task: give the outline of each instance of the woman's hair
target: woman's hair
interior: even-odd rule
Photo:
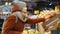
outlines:
[[[14,13],[12,12],[20,11],[24,8],[22,7],[26,7],[26,3],[22,1],[13,1],[14,6],[13,7],[11,12]]]
[[[21,11],[17,5],[15,4],[14,4],[12,9],[11,12],[12,13],[17,11]]]

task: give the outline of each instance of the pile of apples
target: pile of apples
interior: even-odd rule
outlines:
[[[38,16],[38,18],[47,18],[45,19],[50,18],[54,16],[54,11],[52,10],[43,10],[43,12],[42,10]]]

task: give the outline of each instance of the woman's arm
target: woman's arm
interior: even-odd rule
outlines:
[[[28,18],[27,23],[29,24],[33,24],[41,22],[45,22],[45,18],[38,18],[34,19]]]
[[[44,22],[45,20],[45,18],[38,18],[34,19],[27,17],[29,16],[23,15],[21,12],[17,11],[19,12],[15,12],[15,14],[21,21],[26,22],[29,24],[34,24],[40,22]],[[25,17],[25,19],[22,18]]]

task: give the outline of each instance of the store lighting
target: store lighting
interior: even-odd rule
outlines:
[[[53,5],[51,3],[48,5]]]
[[[34,13],[35,14],[39,14],[39,10],[35,10]]]
[[[11,5],[11,3],[8,4]]]
[[[5,4],[7,7],[8,3],[8,2],[6,2]]]
[[[52,5],[54,3],[52,2],[48,5]]]

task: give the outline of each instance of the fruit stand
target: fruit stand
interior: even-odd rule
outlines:
[[[55,10],[48,11],[50,10],[43,10],[45,11],[41,11],[40,14],[38,14],[37,18],[42,18],[43,17],[47,19],[46,22],[47,23],[42,23],[43,26],[43,30],[45,30],[44,33],[45,34],[49,34],[47,33],[51,34],[51,30],[57,30],[55,29],[60,28],[60,25],[59,27],[60,24],[59,24],[60,20],[59,16],[60,18],[60,14],[57,14],[53,11]],[[41,24],[41,23],[39,23],[37,24],[35,29],[30,29],[26,30],[26,28],[23,32],[23,34],[41,34],[39,33],[41,30],[41,26],[40,28]],[[37,29],[38,29],[38,30],[37,31]],[[40,31],[39,32],[39,30],[40,30]]]

